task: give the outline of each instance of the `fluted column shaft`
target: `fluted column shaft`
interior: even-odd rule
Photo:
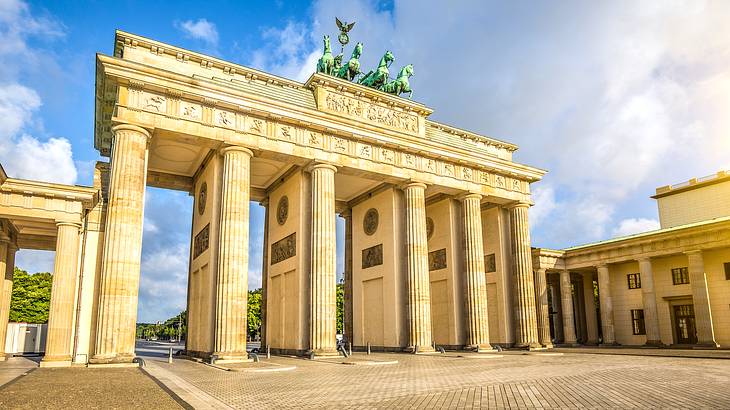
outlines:
[[[538,334],[539,342],[542,346],[550,348],[553,347],[550,334],[549,312],[548,297],[548,291],[546,273],[546,269],[537,269],[535,272],[536,309],[537,309]]]
[[[481,212],[481,195],[475,194],[468,194],[461,198],[462,206],[464,241],[464,262],[466,292],[467,348],[491,350],[489,339],[488,310],[485,269]]]
[[[310,289],[311,293],[310,312],[310,351],[317,355],[336,353],[336,230],[335,195],[334,178],[336,170],[334,166],[326,164],[316,164],[311,167],[311,188],[312,201]]]
[[[688,268],[693,301],[698,344],[713,347],[717,347],[718,345],[715,339],[714,329],[711,310],[702,250],[686,252],[688,259]]]
[[[15,253],[18,248],[11,242],[9,237],[5,236],[0,232],[0,274],[2,274],[2,282],[0,282],[0,361],[5,360],[5,343],[7,332],[12,291]]]
[[[221,359],[234,359],[246,355],[248,278],[249,216],[250,184],[250,162],[253,154],[249,149],[241,147],[227,147],[222,150],[223,166],[220,218],[220,233],[217,277],[216,282],[215,353]]]
[[[641,286],[643,306],[643,311],[645,324],[646,342],[647,345],[661,345],[661,339],[659,327],[658,314],[654,284],[652,264],[650,258],[642,258],[638,260],[639,266]]]
[[[510,224],[512,247],[514,282],[513,280],[515,316],[515,347],[539,347],[535,301],[535,292],[533,276],[531,247],[529,230],[528,215],[529,203],[518,203],[510,208]]]
[[[612,299],[611,294],[609,272],[608,266],[604,264],[597,267],[597,271],[599,287],[599,298],[601,318],[601,323],[603,340],[603,344],[615,344],[615,339],[613,313]]]
[[[71,361],[73,324],[76,283],[80,245],[79,239],[80,223],[68,222],[58,222],[57,227],[57,237],[53,278],[49,314],[47,339],[43,361]]]
[[[561,301],[563,325],[564,344],[576,344],[577,340],[574,317],[573,300],[570,272],[566,270],[560,271],[560,285]]]
[[[352,275],[353,271],[352,260],[352,214],[351,209],[341,213],[345,220],[345,236],[344,275],[344,327],[345,339],[351,342],[354,340],[353,330],[353,282]]]
[[[598,344],[598,327],[595,301],[594,294],[593,277],[591,272],[583,275],[583,293],[584,299],[587,334],[587,344]]]
[[[262,276],[261,280],[262,284],[261,319],[260,340],[261,352],[267,346],[267,313],[268,291],[268,279],[269,257],[268,245],[269,231],[269,224],[270,208],[269,199],[268,197],[260,204],[265,208],[263,241],[262,258]]]
[[[408,348],[421,352],[433,350],[432,345],[431,311],[430,296],[430,281],[428,267],[428,250],[426,230],[425,193],[426,184],[414,182],[404,185],[403,190],[405,195],[407,268],[408,312],[409,334]]]
[[[94,355],[89,362],[98,363],[131,362],[134,357],[136,325],[141,256],[144,201],[148,156],[149,132],[142,128],[130,125],[120,125],[113,128],[114,138],[112,153],[102,269],[100,278],[97,328]]]

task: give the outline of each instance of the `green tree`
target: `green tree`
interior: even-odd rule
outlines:
[[[252,291],[248,291],[247,315],[248,331],[248,337],[253,338],[260,336],[262,321],[262,289],[260,288]]]
[[[344,283],[338,283],[336,287],[336,314],[337,326],[336,324],[337,333],[341,334],[343,333],[344,313]]]
[[[42,323],[47,323],[50,304],[52,280],[52,274],[45,272],[30,275],[27,272],[16,267],[14,271],[9,320],[15,322]]]

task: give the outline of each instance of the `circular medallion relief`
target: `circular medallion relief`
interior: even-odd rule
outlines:
[[[426,227],[427,239],[430,239],[433,234],[434,230],[434,222],[432,218],[428,217],[426,219]]]
[[[378,227],[379,217],[378,211],[374,208],[370,208],[366,213],[363,222],[363,229],[366,235],[373,235],[376,231]]]
[[[204,182],[203,183],[198,194],[198,211],[201,216],[204,212],[206,207],[207,195],[207,184],[208,183]]]
[[[283,225],[286,221],[288,217],[288,210],[289,206],[288,201],[288,196],[284,196],[278,201],[277,212],[277,221],[279,225]]]

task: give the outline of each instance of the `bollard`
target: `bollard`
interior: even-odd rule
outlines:
[[[268,343],[266,346],[266,351],[267,359],[270,359],[271,358],[270,351],[270,346]]]
[[[350,357],[352,354],[352,343],[350,342],[348,342],[349,352]]]
[[[370,344],[371,343],[367,342],[367,355],[370,355],[371,353]]]
[[[168,363],[170,363],[170,365],[173,361],[173,349],[171,346],[169,349]]]

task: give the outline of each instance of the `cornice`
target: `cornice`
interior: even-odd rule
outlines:
[[[11,178],[8,178],[0,189],[0,191],[21,194],[28,194],[41,197],[54,198],[76,202],[81,202],[85,208],[91,208],[95,204],[99,197],[99,193],[98,189],[91,187],[75,186]]]

